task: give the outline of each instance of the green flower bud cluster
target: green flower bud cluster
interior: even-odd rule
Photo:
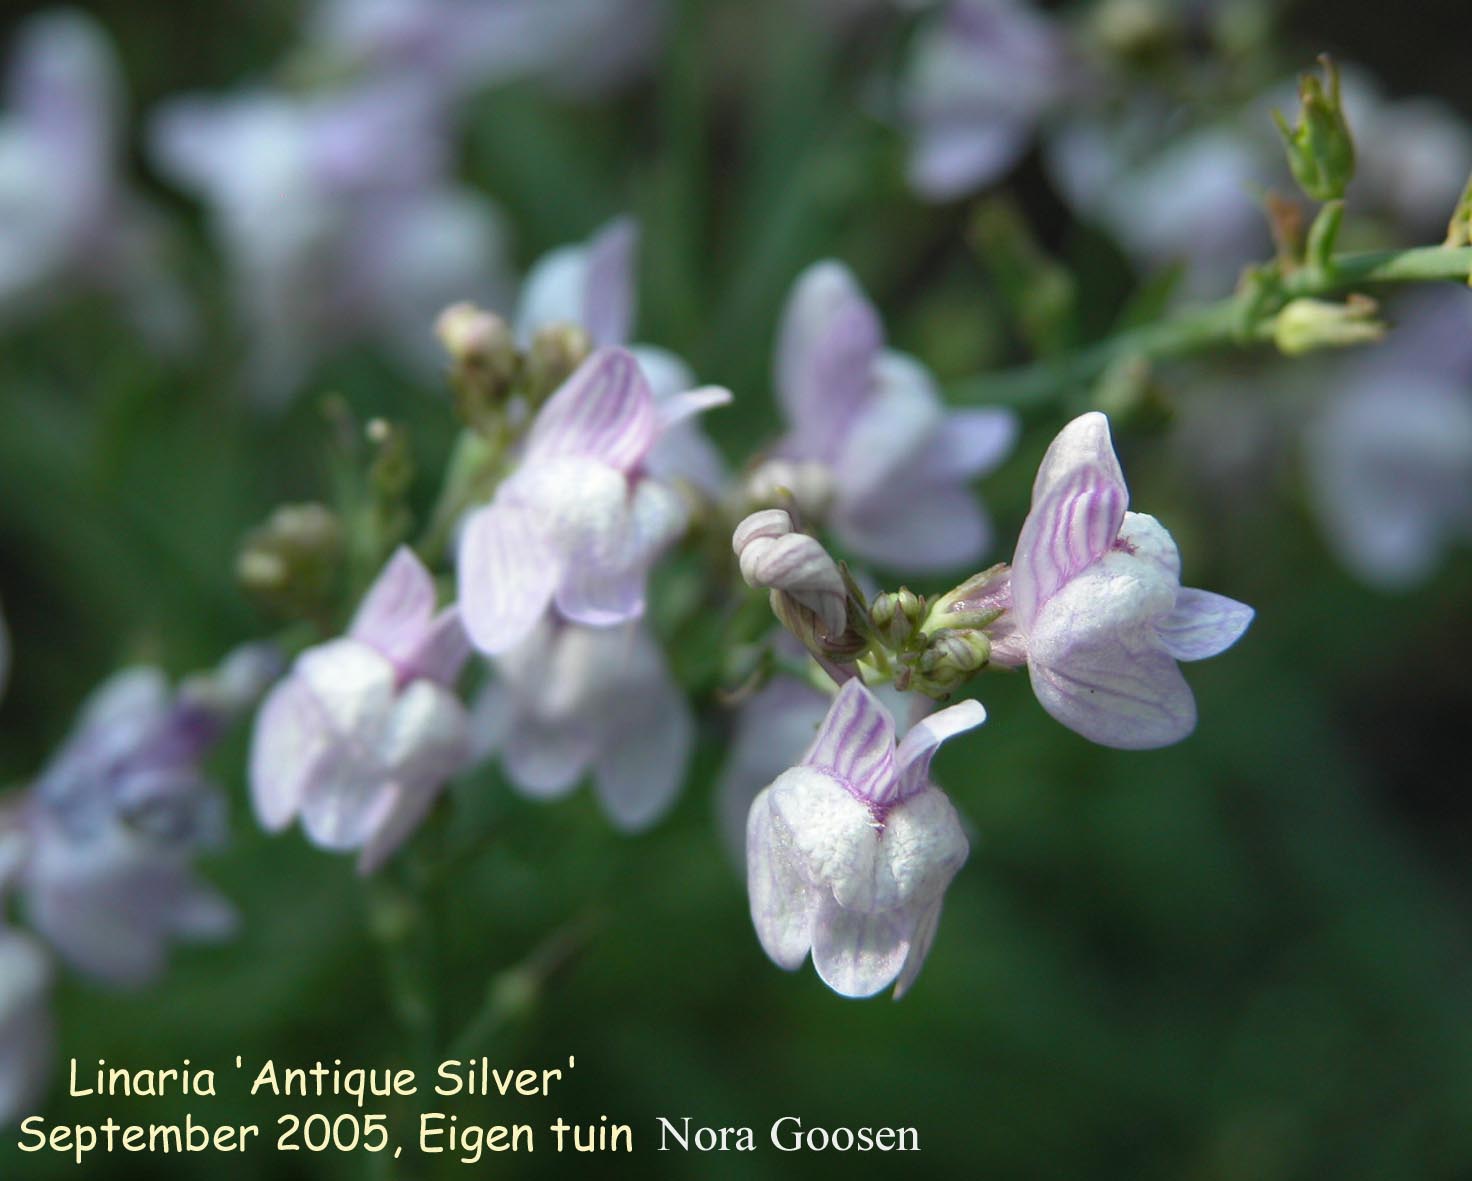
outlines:
[[[276,509],[266,521],[248,534],[238,551],[235,566],[237,580],[247,594],[268,609],[288,617],[310,617],[331,602],[344,554],[344,537],[339,517],[320,503],[284,504]]]
[[[905,587],[875,596],[868,614],[872,645],[884,648],[883,654],[872,653],[863,661],[873,670],[875,678],[892,679],[897,688],[917,691],[939,700],[948,697],[991,663],[992,642],[984,629],[1002,614],[989,597],[1004,567],[994,567],[976,575],[939,598],[929,600]]]
[[[437,319],[435,333],[451,359],[450,378],[459,418],[472,429],[491,438],[502,431],[507,403],[520,397],[533,410],[568,378],[592,351],[592,341],[581,327],[571,324],[553,324],[536,331],[526,351],[518,350],[511,328],[501,317],[469,303],[459,303],[446,308]]]

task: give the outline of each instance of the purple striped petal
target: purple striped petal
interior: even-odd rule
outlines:
[[[558,560],[538,529],[531,510],[503,498],[477,511],[465,522],[457,562],[460,609],[464,626],[472,644],[483,653],[496,654],[510,649],[531,632],[550,604],[560,572]]]
[[[526,452],[527,465],[562,457],[592,458],[626,474],[638,466],[652,446],[658,430],[658,418],[651,390],[634,357],[624,349],[606,348],[595,351],[543,406],[529,435]]]
[[[835,698],[813,743],[802,760],[802,765],[818,768],[838,778],[849,791],[859,798],[871,802],[880,802],[893,794],[895,774],[895,735],[893,719],[871,692],[856,679],[846,683]]]
[[[458,606],[451,605],[431,620],[407,655],[406,663],[401,669],[401,676],[408,678],[425,678],[449,687],[457,679],[472,650]]]
[[[739,566],[744,579],[751,587],[785,592],[814,612],[822,622],[827,636],[836,637],[842,634],[847,622],[847,590],[838,567],[819,541],[808,534],[790,533],[778,537],[758,536],[743,538],[739,529],[734,540],[744,543],[739,551]]]
[[[362,601],[347,632],[348,636],[377,649],[397,664],[402,664],[418,645],[434,613],[436,596],[433,578],[412,550],[406,546],[399,546]]]
[[[1013,605],[1021,628],[1030,629],[1042,605],[1070,578],[1108,551],[1121,530],[1129,495],[1112,445],[1107,418],[1100,412],[1090,412],[1070,422],[1053,441],[1044,457],[1035,481],[1031,509],[1022,527],[1012,565]]]
[[[798,448],[811,458],[831,458],[852,416],[861,408],[869,395],[871,370],[883,346],[883,330],[877,315],[847,268],[832,261],[813,264],[798,278],[784,312],[777,352],[775,384],[784,413],[794,429]]]
[[[1213,656],[1232,646],[1242,635],[1256,614],[1251,607],[1222,595],[1193,588],[1183,588],[1179,592],[1174,609],[1156,625],[1157,632],[1167,651],[1178,660],[1197,660]]]
[[[986,711],[979,701],[965,700],[928,716],[916,723],[899,743],[895,756],[896,784],[895,800],[902,801],[924,790],[929,784],[929,769],[934,754],[941,744],[952,737],[981,725],[986,719]]]

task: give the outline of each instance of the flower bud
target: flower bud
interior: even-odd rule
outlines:
[[[898,591],[877,595],[870,609],[870,620],[886,644],[896,650],[910,638],[925,613],[925,599],[907,588],[903,587]]]
[[[949,695],[988,664],[991,652],[990,641],[983,631],[972,629],[947,629],[933,635],[928,646],[914,664],[911,684],[914,688],[931,696],[938,697]]]
[[[849,661],[865,646],[848,623],[848,591],[836,563],[816,538],[795,531],[790,515],[778,508],[753,513],[742,521],[733,534],[733,546],[744,579],[751,587],[770,590],[773,613],[815,656]]]
[[[310,615],[329,598],[343,554],[342,528],[338,516],[321,504],[305,503],[279,506],[267,521],[247,535],[236,557],[236,577],[245,591],[271,609],[287,615]]]
[[[524,363],[524,389],[532,405],[538,405],[566,382],[593,352],[593,341],[581,326],[569,323],[554,323],[540,329],[533,335]]]
[[[745,491],[750,504],[768,506],[781,503],[784,493],[789,495],[803,518],[824,519],[834,499],[836,488],[835,477],[829,465],[818,461],[772,459],[761,464],[747,478]]]
[[[1377,342],[1384,338],[1387,326],[1377,318],[1378,306],[1374,300],[1361,295],[1350,295],[1343,304],[1309,298],[1292,300],[1278,314],[1274,322],[1274,340],[1280,350],[1287,355],[1297,355],[1325,348],[1338,348]]]
[[[451,383],[455,392],[457,413],[465,423],[475,429],[483,429],[494,420],[509,394],[521,364],[510,327],[502,318],[465,301],[446,308],[436,320],[435,332],[451,359]]]
[[[997,564],[972,576],[932,602],[920,629],[927,635],[944,628],[983,628],[999,616],[1010,603],[1010,573],[1006,564]]]
[[[1355,146],[1342,107],[1338,68],[1325,54],[1319,59],[1326,75],[1323,83],[1313,74],[1301,75],[1299,87],[1301,106],[1298,124],[1291,128],[1281,113],[1274,111],[1273,116],[1285,143],[1289,165],[1295,178],[1308,196],[1321,202],[1341,198],[1355,172]]]

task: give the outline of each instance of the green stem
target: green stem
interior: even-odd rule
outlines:
[[[1042,407],[1098,378],[1113,362],[1131,357],[1159,360],[1260,343],[1269,336],[1270,317],[1291,299],[1326,296],[1373,284],[1468,280],[1472,270],[1472,247],[1434,247],[1338,256],[1328,267],[1305,268],[1280,277],[1270,268],[1262,275],[1270,287],[1267,299],[1245,318],[1241,295],[1179,313],[1169,319],[1122,333],[1080,350],[999,373],[981,375],[955,383],[949,390],[950,399],[957,403],[1006,404],[1022,408]]]

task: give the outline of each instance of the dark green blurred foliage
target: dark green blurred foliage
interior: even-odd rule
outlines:
[[[768,963],[751,932],[743,888],[717,837],[710,793],[729,719],[712,708],[682,803],[650,836],[618,837],[584,794],[552,807],[520,801],[488,770],[457,783],[447,815],[375,884],[356,880],[349,861],[258,830],[245,799],[243,733],[213,760],[232,797],[234,842],[206,867],[245,918],[234,943],[177,951],[168,979],[138,996],[64,980],[58,996],[62,1061],[217,1067],[219,1099],[67,1100],[56,1087],[46,1113],[56,1120],[258,1122],[335,1106],[247,1095],[232,1060],[420,1066],[477,1012],[500,976],[563,931],[555,966],[525,1006],[487,1027],[472,1049],[505,1064],[579,1065],[553,1099],[450,1107],[486,1122],[631,1122],[638,1155],[593,1159],[598,1175],[727,1176],[895,1175],[897,1158],[780,1155],[764,1143],[772,1119],[795,1113],[809,1126],[915,1125],[921,1138],[916,1175],[1212,1181],[1472,1176],[1472,887],[1464,748],[1472,638],[1472,563],[1465,553],[1415,595],[1377,596],[1337,571],[1304,511],[1295,478],[1213,500],[1171,457],[1166,432],[1120,432],[1135,501],[1176,531],[1189,581],[1253,603],[1260,614],[1242,645],[1189,671],[1203,721],[1192,740],[1167,751],[1131,755],[1093,747],[1046,718],[1018,675],[981,683],[991,721],[938,758],[935,773],[974,827],[972,858],[952,888],[933,955],[905,1003],[840,1001],[808,969],[789,977]],[[770,340],[787,284],[811,260],[835,254],[851,263],[885,312],[894,338],[952,378],[1021,354],[965,241],[966,209],[922,207],[903,190],[899,142],[858,99],[894,47],[865,28],[836,43],[775,0],[680,5],[668,57],[655,79],[594,110],[514,87],[478,98],[465,119],[466,174],[508,209],[523,264],[627,208],[645,224],[639,337],[683,352],[704,379],[732,386],[742,409],[710,416],[709,427],[733,459],[771,435]],[[229,348],[184,369],[148,358],[104,307],[75,306],[5,339],[0,354],[0,591],[16,645],[11,684],[0,711],[0,782],[25,782],[59,740],[84,693],[120,662],[150,659],[180,674],[273,625],[236,593],[234,547],[277,503],[324,496],[326,426],[314,395],[277,417],[256,415],[235,388]],[[291,38],[291,5],[115,2],[92,5],[118,39],[137,106],[182,89],[221,88],[265,69]],[[1459,4],[1431,4],[1390,17],[1381,6],[1302,4],[1290,17],[1300,44],[1380,67],[1394,87],[1428,89],[1470,107],[1456,38],[1431,21],[1462,16]],[[426,510],[454,431],[447,390],[416,388],[366,351],[325,365],[313,387],[407,426],[416,457],[415,504]],[[1030,160],[1011,188],[1052,251],[1079,272],[1083,336],[1090,308],[1115,312],[1131,281],[1113,248],[1068,225]],[[368,1155],[284,1156],[258,1149],[245,1159],[95,1157],[83,1176],[381,1176]],[[417,883],[407,940],[429,965],[428,1046],[407,1036],[395,1014],[405,990],[368,930]],[[1062,417],[1038,416],[1012,461],[985,487],[1004,538],[1016,534],[1033,466]],[[657,1116],[757,1129],[757,1154],[655,1154]],[[550,1177],[589,1163],[540,1151],[478,1166],[507,1174]],[[65,1158],[20,1156],[6,1134],[0,1176],[75,1177]],[[190,275],[217,330],[227,322],[202,234]],[[1269,369],[1243,378],[1241,398],[1273,398]],[[404,1176],[458,1176],[462,1165],[417,1160]],[[397,1139],[408,1139],[413,1103],[388,1108]]]

